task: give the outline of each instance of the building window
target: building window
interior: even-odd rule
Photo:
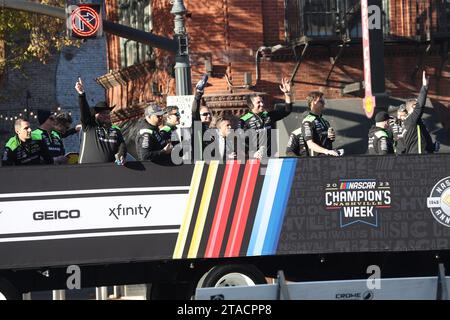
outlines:
[[[444,0],[446,1],[442,1],[438,2],[437,7],[437,27],[435,28],[438,33],[448,36],[450,32],[450,0]]]
[[[306,1],[303,1],[303,15],[305,30],[305,35],[314,37],[315,36],[333,36],[336,31],[336,25],[338,17],[338,11],[337,2],[334,0],[310,0]]]
[[[151,7],[151,0],[119,0],[119,23],[130,27],[148,32],[152,32]],[[153,51],[151,46],[136,42],[128,39],[120,38],[121,56],[121,68],[125,68],[133,65],[142,63],[153,59]]]
[[[351,38],[361,38],[361,19],[360,0],[285,0],[286,20],[286,32],[289,41],[294,41],[304,36],[315,38],[340,38],[344,37]],[[389,31],[388,18],[387,20],[389,5],[389,0],[383,0],[383,6],[384,10],[382,16],[385,34],[387,35]]]

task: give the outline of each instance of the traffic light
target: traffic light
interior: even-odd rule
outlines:
[[[103,36],[102,15],[102,4],[84,3],[76,5],[70,5],[66,6],[66,16],[67,34],[69,38],[79,39],[98,38]]]

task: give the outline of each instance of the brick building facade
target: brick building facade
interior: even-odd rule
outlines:
[[[189,12],[186,22],[189,38],[193,85],[206,71],[205,67],[210,62],[212,69],[209,86],[206,90],[206,99],[218,108],[226,102],[231,106],[238,106],[236,95],[250,91],[266,92],[271,96],[281,98],[278,84],[282,76],[292,76],[296,61],[295,48],[298,56],[303,48],[301,35],[292,35],[293,24],[298,22],[310,30],[302,34],[309,38],[309,46],[294,80],[296,99],[302,101],[310,90],[322,90],[328,98],[362,97],[362,91],[349,95],[343,94],[342,89],[348,84],[361,82],[363,78],[363,65],[361,43],[358,33],[358,22],[350,30],[350,41],[343,42],[342,37],[319,25],[336,18],[337,8],[345,4],[350,13],[351,4],[355,5],[358,1],[346,0],[246,0],[219,0],[197,1],[185,0],[184,4]],[[386,90],[393,97],[406,98],[417,94],[420,84],[420,71],[413,75],[416,65],[426,70],[431,77],[430,98],[446,106],[450,101],[450,66],[447,59],[448,51],[449,23],[442,29],[442,14],[449,19],[449,8],[438,8],[439,1],[406,1],[384,0],[385,50]],[[122,52],[119,37],[108,36],[108,68],[110,72],[97,80],[107,89],[108,100],[130,115],[134,114],[133,106],[140,106],[139,102],[155,100],[163,101],[165,93],[174,94],[174,81],[172,77],[173,55],[158,49],[153,50],[153,61],[126,68],[121,67]],[[172,5],[169,0],[148,0],[151,10],[151,29],[156,35],[173,36],[173,17],[170,13]],[[119,21],[125,4],[135,2],[126,0],[107,1],[106,9],[108,20]],[[336,58],[343,43],[345,47],[327,81],[327,77],[332,67],[331,58]],[[260,80],[256,83],[256,55],[260,48]],[[308,18],[306,13],[321,10],[326,13],[320,18]],[[245,73],[251,74],[252,85],[249,91],[245,88]],[[296,12],[285,9],[285,2],[289,6],[303,6]],[[447,30],[446,34],[440,34],[439,42],[434,36],[440,30]],[[360,13],[357,9],[354,13],[356,20],[360,20]],[[276,50],[279,43],[283,46],[280,50]],[[312,29],[319,26],[317,33]],[[289,19],[289,25],[284,24]]]

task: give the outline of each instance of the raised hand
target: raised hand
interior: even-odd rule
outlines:
[[[76,81],[75,89],[79,94],[83,94],[84,92],[84,88],[83,83],[80,77],[79,76],[77,83]]]
[[[293,102],[293,98],[291,90],[291,84],[288,78],[282,78],[281,84],[279,87],[281,91],[285,94],[285,102],[288,103],[288,104]]]
[[[426,71],[423,71],[423,73],[422,82],[423,86],[428,86],[429,84],[429,79],[426,75]]]
[[[282,78],[281,85],[279,87],[282,92],[287,95],[291,93],[291,86],[290,81],[286,78]]]
[[[207,84],[208,80],[208,75],[206,74],[204,74],[201,79],[200,79],[196,85],[196,89],[199,91],[203,91]]]

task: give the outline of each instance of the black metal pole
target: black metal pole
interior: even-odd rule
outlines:
[[[172,52],[177,52],[178,44],[176,40],[156,35],[140,30],[132,28],[105,20],[103,20],[103,30],[108,33],[113,34],[120,37],[139,42],[145,44],[161,49]]]
[[[175,29],[174,27],[175,38],[178,44],[178,49],[176,52],[175,76],[176,82],[176,95],[192,95],[191,71],[189,57],[189,41],[185,26],[185,19],[184,17],[187,12],[182,0],[175,0],[172,8],[171,13],[175,15]]]

